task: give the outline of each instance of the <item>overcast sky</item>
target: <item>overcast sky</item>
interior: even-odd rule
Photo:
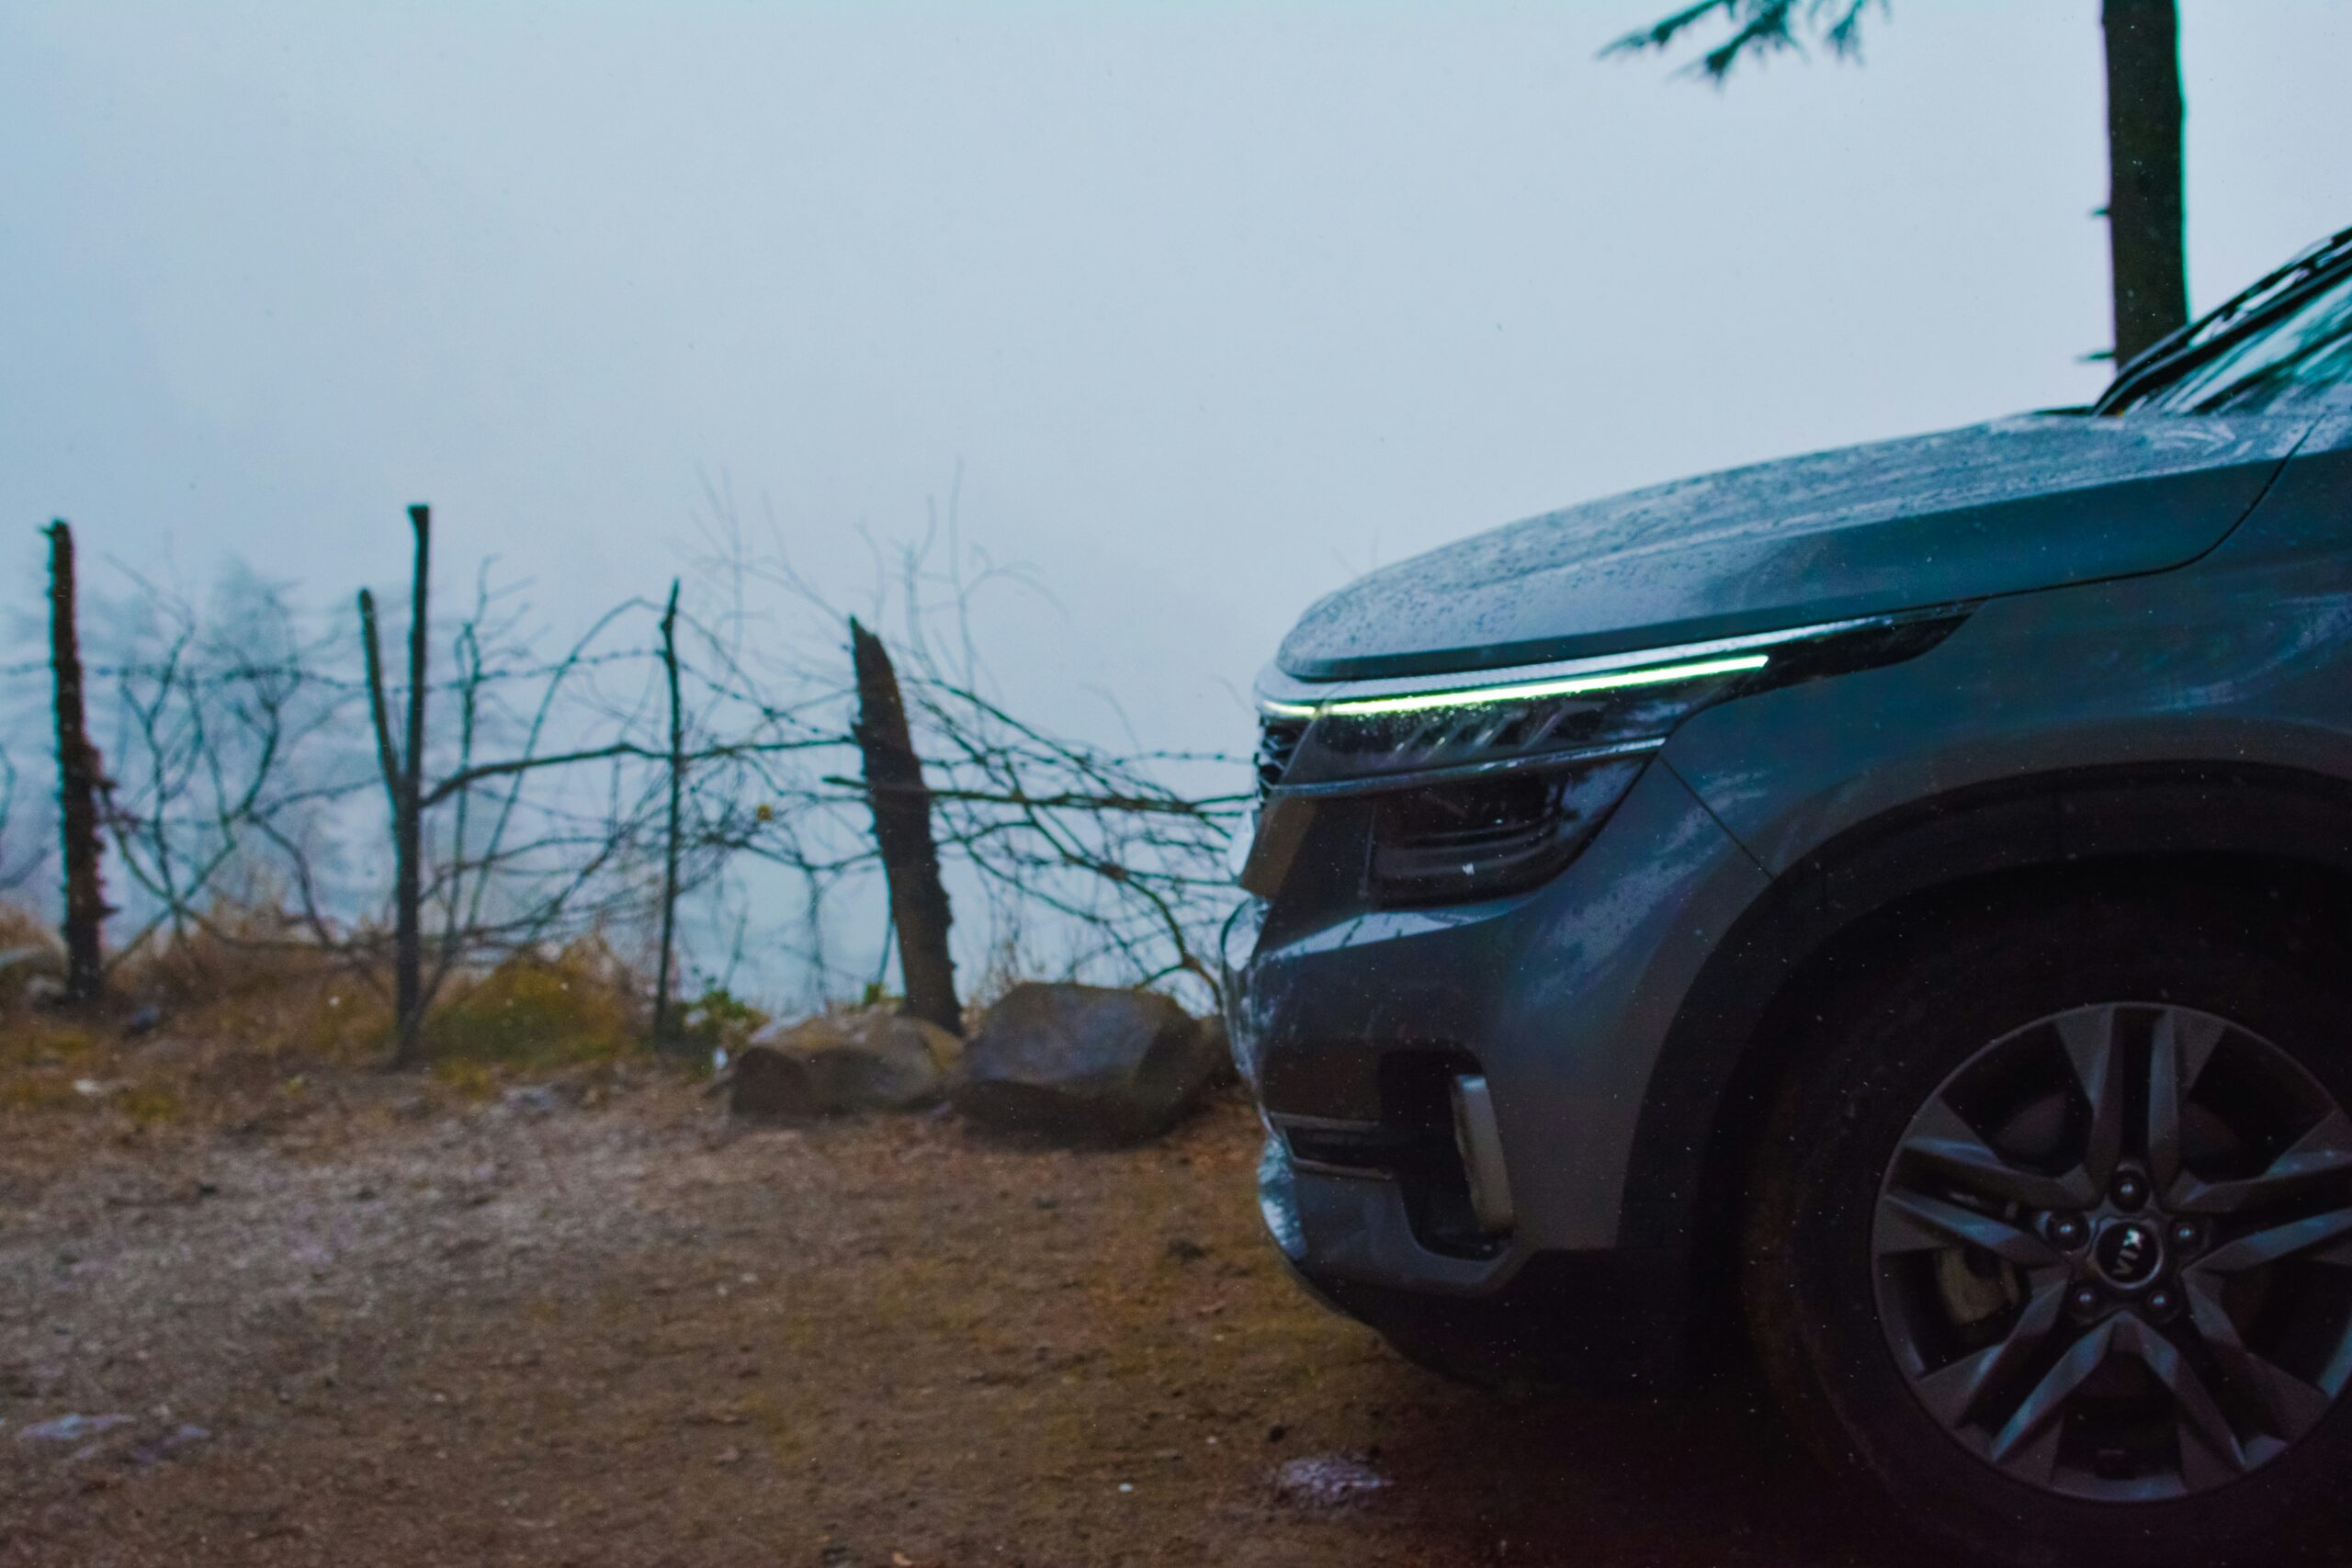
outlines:
[[[1113,695],[1156,744],[1246,746],[1248,717],[1234,697],[1305,603],[1365,568],[1553,505],[1697,469],[2087,399],[2104,378],[2078,356],[2107,343],[2102,94],[2096,0],[1902,0],[1871,21],[1861,67],[1782,58],[1717,92],[1596,51],[1668,0],[1511,5],[748,4],[122,6],[11,0],[0,31],[0,583],[37,611],[40,522],[69,515],[91,550],[201,581],[232,554],[326,601],[401,571],[403,502],[435,502],[452,578],[494,552],[559,626],[661,582],[699,554],[706,479],[844,593],[872,576],[858,532],[912,537],[961,468],[965,537],[1034,570],[1054,599],[1000,595],[983,626],[1004,690],[1050,726],[1100,733]],[[2191,292],[2200,309],[2352,215],[2352,8],[2321,0],[2184,0]]]

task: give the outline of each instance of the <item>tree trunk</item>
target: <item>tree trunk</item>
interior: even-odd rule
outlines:
[[[2109,222],[2115,362],[2119,367],[2186,323],[2188,316],[2184,245],[2183,98],[2180,83],[2176,0],[2103,0],[2102,23],[2105,39],[2110,172]]]
[[[899,948],[908,1013],[959,1033],[963,1028],[948,942],[951,912],[931,824],[931,798],[913,747],[899,683],[883,644],[852,617],[850,627],[860,711],[854,733],[860,749]]]
[[[74,543],[69,525],[61,519],[50,527],[51,630],[64,882],[63,936],[67,951],[66,999],[74,1002],[95,1001],[103,990],[101,925],[108,910],[102,898],[98,795],[107,786],[99,754],[87,738],[83,671],[78,645]]]
[[[667,682],[669,704],[669,770],[664,870],[652,1026],[653,1042],[658,1048],[671,1043],[673,1034],[669,1020],[681,852],[683,788],[685,768],[680,673],[675,635],[680,583],[674,579],[661,625],[662,659]]]

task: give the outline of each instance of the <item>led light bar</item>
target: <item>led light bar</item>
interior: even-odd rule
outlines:
[[[1303,705],[1267,699],[1261,702],[1261,711],[1278,717],[1360,716],[1401,714],[1565,696],[1665,683],[1759,670],[1769,663],[1769,656],[1756,653],[1588,675],[1501,685],[1343,700],[1319,705]]]

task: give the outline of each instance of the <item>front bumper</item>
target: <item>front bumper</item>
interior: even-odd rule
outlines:
[[[1655,1234],[1623,1205],[1651,1066],[1686,991],[1724,932],[1769,880],[1666,765],[1654,761],[1576,861],[1536,890],[1475,904],[1358,912],[1310,931],[1284,929],[1280,904],[1228,929],[1229,1030],[1275,1142],[1260,1175],[1269,1224],[1294,1268],[1324,1297],[1403,1338],[1439,1318],[1474,1339],[1484,1323],[1507,1338],[1528,1301],[1601,1325],[1619,1317],[1621,1288],[1641,1280],[1647,1320],[1660,1316],[1656,1290],[1688,1274],[1680,1236]],[[1481,1074],[1489,1087],[1514,1214],[1508,1235],[1465,1227],[1441,1155],[1451,1131],[1430,1103],[1458,1073]]]
[[[1260,1166],[1261,1201],[1272,1234],[1295,1282],[1325,1305],[1377,1330],[1419,1362],[1455,1377],[1491,1386],[1651,1387],[1682,1380],[1698,1361],[1692,1353],[1693,1307],[1681,1261],[1668,1249],[1623,1249],[1532,1254],[1496,1289],[1463,1295],[1326,1271],[1300,1245],[1305,1224],[1296,1207],[1298,1179],[1283,1139],[1270,1135]],[[1333,1190],[1309,1178],[1307,1192]]]

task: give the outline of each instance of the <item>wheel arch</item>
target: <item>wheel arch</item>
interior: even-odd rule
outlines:
[[[1695,1292],[1701,1348],[1742,1344],[1736,1319],[1738,1219],[1755,1141],[1782,1075],[1802,1050],[1804,1022],[1817,998],[1865,966],[1947,923],[2019,900],[2111,893],[2116,897],[2202,898],[2244,919],[2276,921],[2290,939],[2352,960],[2352,781],[2301,771],[2224,761],[2079,769],[1980,784],[1899,807],[1840,833],[1794,864],[1734,923],[1685,996],[1645,1089],[1626,1186],[1622,1231],[1628,1244],[1679,1253]]]

